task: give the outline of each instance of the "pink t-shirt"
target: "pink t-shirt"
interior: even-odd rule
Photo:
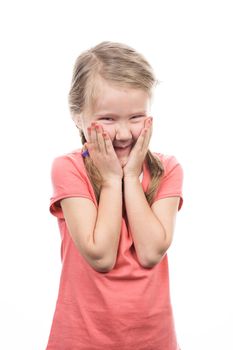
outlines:
[[[52,167],[52,181],[54,191],[50,201],[50,212],[57,217],[61,236],[61,254],[62,266],[58,296],[48,343],[46,350],[109,350],[179,350],[177,342],[170,299],[168,261],[166,254],[161,262],[150,269],[145,269],[139,264],[133,243],[132,236],[125,217],[122,217],[121,233],[116,264],[113,270],[107,273],[100,273],[94,270],[81,255],[75,245],[68,231],[62,210],[59,206],[59,201],[66,197],[82,197],[87,198],[97,204],[92,186],[87,175],[80,149],[55,158]],[[183,202],[182,193],[183,169],[174,156],[170,156],[155,152],[164,165],[165,173],[153,201],[167,197],[180,196],[179,211]],[[145,192],[149,183],[150,177],[148,170],[144,163],[142,185]]]

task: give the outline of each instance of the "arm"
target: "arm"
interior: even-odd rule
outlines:
[[[61,201],[61,205],[70,234],[75,244],[82,255],[93,268],[100,272],[107,272],[112,269],[115,264],[120,236],[122,212],[122,185],[121,180],[115,180],[111,182],[105,183],[101,191],[98,211],[94,204],[89,199],[81,198],[66,198]]]
[[[171,243],[175,225],[175,220],[179,202],[179,197],[175,197],[165,198],[157,201],[150,207],[147,201],[138,177],[124,177],[124,193],[127,215],[133,238],[136,252],[140,263],[143,267],[150,268],[159,262],[165,254]]]
[[[117,253],[121,228],[122,210],[122,180],[123,172],[120,164],[114,151],[111,140],[107,133],[103,132],[102,127],[94,123],[88,129],[89,142],[85,145],[88,149],[90,156],[101,175],[102,179],[102,184],[98,209],[96,209],[93,203],[89,200],[81,198],[72,198],[64,199],[61,204],[66,221],[71,235],[80,252],[93,267],[95,269],[100,272],[106,272],[112,269],[115,264]]]

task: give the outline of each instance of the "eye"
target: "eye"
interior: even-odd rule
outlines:
[[[110,117],[102,117],[97,120],[113,121],[112,120],[114,119]]]
[[[144,115],[136,115],[132,117],[130,118],[132,119],[138,119],[144,117]]]

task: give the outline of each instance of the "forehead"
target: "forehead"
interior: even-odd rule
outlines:
[[[106,113],[110,112],[121,115],[125,114],[129,114],[148,111],[150,104],[150,98],[147,92],[141,89],[136,89],[124,86],[117,86],[103,81],[103,84],[99,85],[98,91],[93,108],[94,114]]]

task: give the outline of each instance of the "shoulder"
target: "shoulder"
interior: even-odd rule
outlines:
[[[76,183],[77,181],[89,184],[89,180],[87,172],[81,152],[81,149],[76,149],[76,150],[57,156],[53,159],[51,167],[51,174],[52,182],[57,183],[65,183],[68,185],[72,183]]]
[[[75,150],[61,154],[61,155],[56,156],[55,155],[54,162],[62,162],[62,161],[66,162],[67,160],[76,163],[83,163],[82,158],[81,149],[75,149]]]
[[[60,155],[55,157],[52,163],[51,176],[52,183],[53,189],[53,194],[50,200],[50,209],[51,213],[59,218],[63,218],[63,214],[61,209],[60,202],[62,199],[70,197],[80,197],[89,199],[95,203],[95,195],[92,188],[91,184],[90,184],[80,149],[78,149],[71,152]]]
[[[70,168],[71,169],[76,169],[77,171],[82,173],[86,173],[82,155],[81,153],[81,149],[76,149],[74,150],[55,157],[52,162],[52,170],[63,170],[63,171]]]
[[[159,199],[170,197],[175,197],[179,196],[180,200],[178,210],[182,207],[183,201],[183,196],[182,192],[183,184],[183,169],[179,161],[176,156],[169,154],[164,154],[156,152],[151,153],[160,160],[162,164],[164,169],[164,173],[162,177],[154,197],[153,202]]]
[[[160,159],[158,160],[162,163],[164,170],[164,176],[165,176],[173,169],[177,167],[180,167],[178,168],[182,169],[182,167],[178,159],[175,155],[162,153],[158,152],[152,152],[155,158]]]

